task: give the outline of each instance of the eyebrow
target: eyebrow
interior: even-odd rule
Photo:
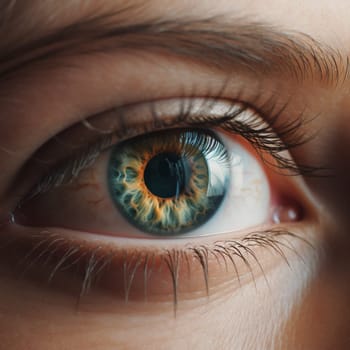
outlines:
[[[283,31],[264,23],[256,23],[243,19],[232,20],[216,17],[193,21],[185,20],[152,20],[134,24],[126,24],[114,14],[109,14],[89,18],[81,19],[75,23],[59,29],[21,45],[0,52],[0,79],[4,79],[15,72],[27,66],[48,61],[61,55],[85,54],[100,52],[107,53],[117,50],[135,49],[148,52],[153,51],[170,54],[228,72],[235,69],[240,69],[259,74],[277,74],[294,79],[300,82],[307,80],[315,81],[321,84],[336,86],[345,82],[350,78],[349,57],[345,57],[341,52],[318,42],[306,34],[294,32],[287,33]]]

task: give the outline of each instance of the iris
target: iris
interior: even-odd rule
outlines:
[[[117,208],[130,223],[145,233],[162,236],[173,236],[187,233],[199,227],[205,223],[213,216],[220,206],[226,194],[230,179],[230,166],[229,155],[224,145],[219,138],[213,131],[202,129],[176,129],[157,132],[134,138],[117,145],[113,148],[108,167],[108,182],[111,196]]]

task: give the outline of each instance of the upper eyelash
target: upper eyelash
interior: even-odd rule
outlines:
[[[306,138],[300,131],[304,123],[304,118],[299,117],[286,122],[275,127],[286,105],[272,115],[275,105],[269,101],[269,117],[265,119],[263,113],[245,102],[233,101],[232,106],[242,105],[240,109],[234,108],[220,117],[207,115],[191,118],[193,106],[190,99],[186,97],[181,104],[179,113],[171,123],[163,121],[157,113],[155,106],[156,102],[150,103],[150,107],[153,118],[151,125],[144,126],[142,130],[134,130],[132,134],[125,121],[122,107],[116,110],[121,125],[118,130],[102,130],[95,128],[86,120],[82,121],[83,125],[99,134],[97,141],[88,145],[82,150],[56,166],[43,177],[21,201],[19,206],[24,202],[38,195],[65,184],[69,183],[79,175],[81,171],[91,166],[102,152],[112,146],[115,138],[120,142],[124,141],[129,137],[137,136],[138,133],[145,133],[179,126],[207,128],[218,127],[243,137],[254,147],[264,162],[283,174],[287,170],[289,175],[297,175],[318,176],[318,172],[325,170],[325,168],[298,164],[281,153],[299,146],[307,142],[311,138]],[[239,116],[249,109],[256,112],[256,118],[245,122],[239,121]],[[216,102],[221,99],[219,95],[211,99],[209,110],[214,107]],[[274,158],[275,164],[265,158],[266,153]]]

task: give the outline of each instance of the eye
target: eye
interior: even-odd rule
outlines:
[[[172,292],[177,304],[179,287],[184,296],[198,296],[203,290],[203,273],[205,291],[211,289],[210,273],[215,288],[227,282],[222,270],[222,262],[228,275],[234,273],[234,280],[241,282],[240,276],[250,274],[255,277],[252,268],[254,262],[262,272],[262,264],[258,259],[261,249],[268,247],[284,258],[283,248],[294,249],[284,237],[296,237],[283,227],[274,231],[274,225],[301,221],[304,213],[291,181],[278,173],[284,164],[290,168],[293,163],[287,151],[288,147],[257,113],[240,103],[206,99],[194,99],[184,107],[184,101],[165,100],[152,104],[141,104],[123,108],[123,113],[112,112],[93,117],[57,136],[35,157],[43,164],[43,154],[64,154],[63,159],[57,156],[47,172],[22,200],[14,213],[15,223],[39,233],[28,239],[35,264],[51,266],[50,281],[59,269],[77,274],[82,278],[81,296],[85,294],[93,282],[95,270],[105,272],[104,277],[95,278],[108,289],[128,300],[131,294],[138,300],[146,293],[167,296]],[[291,146],[294,127],[288,135],[290,122],[284,132]]]
[[[269,192],[267,181],[257,163],[238,143],[223,137],[208,130],[193,129],[191,130],[170,130],[136,138],[114,147],[109,165],[109,189],[112,197],[118,208],[131,224],[150,234],[165,236],[174,236],[185,234],[213,234],[232,231],[262,222],[267,217]],[[244,212],[254,213],[248,220]]]
[[[90,169],[69,185],[57,189],[31,202],[21,210],[27,224],[44,226],[64,227],[119,236],[152,236],[171,237],[212,235],[244,229],[266,222],[268,218],[270,205],[270,192],[267,178],[257,159],[238,141],[219,132],[206,129],[171,129],[135,137],[114,146],[103,154]]]

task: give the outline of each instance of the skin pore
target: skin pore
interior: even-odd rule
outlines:
[[[3,30],[0,36],[0,170],[0,349],[26,350],[61,349],[347,349],[349,340],[350,246],[348,210],[349,138],[350,87],[348,57],[350,52],[349,5],[347,0],[323,1],[203,1],[62,1],[32,1],[28,4],[21,0],[9,2],[1,14]],[[76,182],[45,192],[39,202],[29,201],[30,210],[48,216],[54,224],[49,227],[22,224],[20,214],[11,222],[9,215],[53,165],[64,163],[72,144],[79,150],[107,129],[120,128],[120,124],[153,117],[162,110],[161,100],[167,105],[185,98],[210,98],[220,101],[242,101],[263,115],[265,122],[272,124],[285,143],[290,142],[291,132],[283,134],[289,121],[302,120],[296,132],[308,141],[291,148],[286,156],[301,167],[317,168],[315,172],[286,177],[279,172],[270,148],[260,151],[267,162],[262,161],[250,139],[222,130],[230,137],[248,150],[262,166],[270,183],[273,199],[284,210],[297,208],[297,220],[291,220],[283,213],[281,226],[268,222],[256,228],[180,240],[158,239],[128,239],[88,232],[75,232],[58,198],[69,198],[89,208],[82,198],[94,200],[102,193],[97,167],[107,156],[102,154],[94,168],[87,167]],[[96,286],[92,278],[94,270],[104,269],[102,258],[109,255],[109,272],[98,276]],[[128,138],[154,130],[139,131],[137,122],[128,125]],[[252,234],[276,228],[282,231],[268,233],[270,245]],[[232,241],[245,252],[235,251],[234,258],[224,248]],[[148,295],[144,296],[145,274],[148,280]]]

